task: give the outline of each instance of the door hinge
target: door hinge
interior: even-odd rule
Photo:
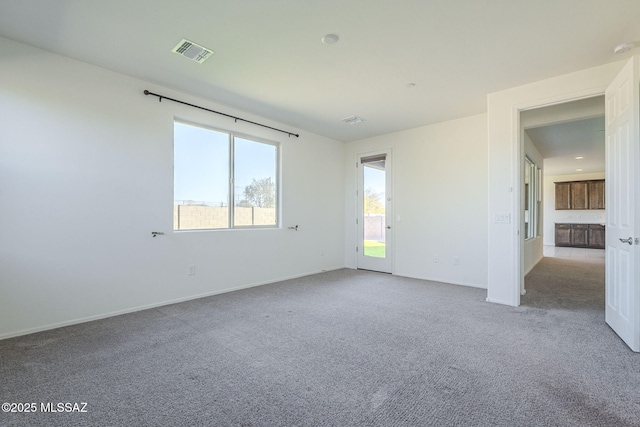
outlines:
[[[359,221],[357,217],[356,220],[356,224],[359,224]]]
[[[358,254],[358,247],[356,245],[356,251]]]

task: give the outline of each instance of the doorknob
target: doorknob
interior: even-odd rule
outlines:
[[[388,226],[385,228],[390,229],[391,229],[391,226]]]
[[[629,243],[627,244],[632,245],[633,241],[633,238],[631,237],[627,238],[629,239],[625,239],[619,238],[619,240],[623,243]]]

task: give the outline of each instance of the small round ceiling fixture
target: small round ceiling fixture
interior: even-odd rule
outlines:
[[[338,42],[339,38],[339,36],[335,34],[327,34],[321,38],[323,44],[325,44],[329,45],[330,44],[334,44]]]
[[[635,44],[632,42],[627,42],[617,45],[614,49],[614,53],[617,54],[621,54],[629,51],[635,47]]]
[[[408,82],[407,87],[412,88],[414,88],[416,85],[416,83],[411,82],[413,83],[409,83]]]

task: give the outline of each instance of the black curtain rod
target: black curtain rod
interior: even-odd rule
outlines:
[[[237,122],[239,120],[248,123],[266,128],[287,134],[287,135],[292,136],[299,137],[299,134],[294,133],[272,127],[259,123],[251,121],[238,117],[206,108],[182,101],[161,95],[151,92],[147,90],[143,90],[145,95],[152,95],[158,97],[160,102],[165,99],[178,103],[210,112],[213,113],[231,118]]]

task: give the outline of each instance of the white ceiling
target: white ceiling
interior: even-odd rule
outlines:
[[[521,123],[525,131],[544,159],[544,175],[570,175],[590,173],[601,173],[605,171],[605,110],[604,95],[592,98],[586,99],[521,112]]]
[[[605,138],[604,134],[605,120],[603,115],[602,117],[579,120],[567,123],[557,124],[530,129],[526,131],[544,158],[544,175],[563,175],[605,172]],[[584,157],[577,160],[576,157]]]
[[[229,106],[342,141],[350,141],[485,112],[488,93],[622,59],[640,50],[614,56],[612,48],[621,42],[640,40],[640,0],[627,0],[214,0],[159,1],[155,0],[1,0],[0,5],[0,35],[9,38],[149,81],[198,95]],[[183,37],[214,50],[215,54],[202,65],[170,52]],[[322,35],[335,32],[341,40],[333,45],[321,44]],[[356,115],[367,121],[356,125],[344,124],[341,119]]]

